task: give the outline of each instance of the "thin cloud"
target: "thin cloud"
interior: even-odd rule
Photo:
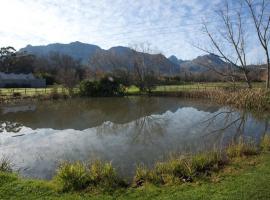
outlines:
[[[204,15],[211,16],[222,0],[209,0],[205,1],[197,0],[140,0],[136,1],[118,0],[60,0],[56,1],[52,0],[1,0],[0,15],[1,19],[6,19],[0,21],[0,35],[1,37],[0,46],[12,45],[18,48],[24,47],[28,44],[37,45],[43,45],[56,42],[67,43],[74,41],[80,41],[95,44],[104,48],[108,48],[119,45],[126,46],[133,43],[149,42],[167,56],[173,54],[183,59],[191,59],[203,53],[194,49],[188,42],[195,38],[200,40],[204,39],[200,31],[200,26],[201,19]],[[255,53],[258,55],[257,49]]]

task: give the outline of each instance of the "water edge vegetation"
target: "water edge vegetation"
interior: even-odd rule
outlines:
[[[216,151],[191,155],[183,155],[175,157],[163,162],[156,163],[153,168],[148,168],[144,166],[138,166],[133,180],[130,184],[117,175],[116,171],[110,163],[95,161],[89,164],[78,161],[73,163],[67,162],[61,163],[53,180],[49,181],[23,178],[15,173],[10,171],[11,162],[7,159],[1,161],[0,168],[0,198],[5,199],[113,199],[178,199],[180,196],[183,199],[224,199],[225,194],[228,199],[269,199],[270,195],[268,184],[270,176],[270,153],[269,155],[270,144],[269,135],[264,135],[259,146],[250,141],[245,142],[241,137],[237,142],[233,142],[223,151]]]

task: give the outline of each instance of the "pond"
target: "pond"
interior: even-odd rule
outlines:
[[[14,169],[25,176],[30,177],[50,179],[54,174],[57,167],[62,160],[72,161],[76,160],[89,161],[98,159],[111,162],[121,175],[128,178],[132,176],[138,164],[144,164],[151,167],[156,161],[164,160],[173,153],[190,153],[224,147],[231,141],[241,137],[257,141],[270,130],[268,125],[269,121],[269,115],[260,113],[259,115],[234,110],[205,101],[167,97],[127,97],[123,98],[98,98],[35,102],[0,107],[0,157],[5,156],[12,161]]]

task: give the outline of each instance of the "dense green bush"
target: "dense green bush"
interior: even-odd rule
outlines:
[[[124,89],[122,85],[115,79],[112,77],[105,77],[98,81],[95,81],[85,80],[80,83],[79,90],[79,94],[82,96],[91,96],[95,97],[100,96],[120,96],[124,94]]]

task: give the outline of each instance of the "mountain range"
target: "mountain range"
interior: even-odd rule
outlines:
[[[29,45],[24,48],[20,49],[20,51],[24,51],[37,56],[48,56],[50,53],[55,52],[60,54],[72,56],[71,57],[76,60],[80,60],[81,63],[89,66],[93,68],[97,68],[104,71],[111,71],[117,66],[125,67],[126,68],[130,68],[135,58],[133,50],[130,48],[121,46],[113,47],[107,50],[105,50],[96,45],[89,44],[83,43],[77,41],[69,44],[63,44],[57,43],[51,44],[44,46],[35,46]],[[202,72],[208,70],[205,66],[211,64],[211,66],[220,67],[225,67],[226,63],[222,61],[219,57],[211,54],[200,56],[192,60],[182,60],[173,55],[167,58],[161,54],[138,53],[143,56],[146,63],[152,70],[160,73],[164,75],[174,75],[180,73],[181,70],[185,70],[191,72]],[[113,57],[113,63],[112,60],[112,55]]]

